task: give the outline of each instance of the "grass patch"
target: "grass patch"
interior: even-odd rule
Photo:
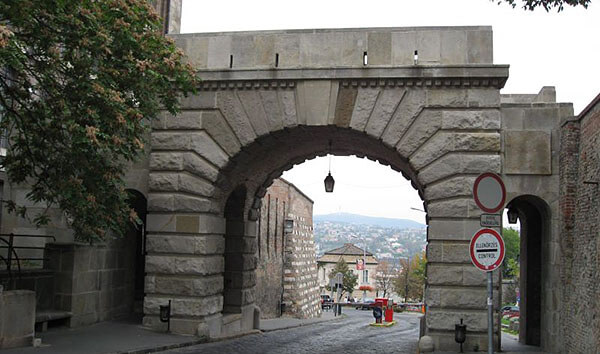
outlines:
[[[519,332],[517,331],[512,330],[507,327],[502,326],[502,331],[509,334],[516,335],[518,336]],[[502,324],[508,326],[510,326],[510,320],[506,318],[502,318],[501,321]]]

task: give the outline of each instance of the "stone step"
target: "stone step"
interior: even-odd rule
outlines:
[[[46,331],[48,326],[48,322],[52,321],[68,319],[72,317],[72,313],[67,311],[55,310],[43,310],[39,311],[36,311],[35,322],[37,324],[41,324],[40,327],[42,332]]]

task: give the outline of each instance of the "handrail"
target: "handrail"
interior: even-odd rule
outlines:
[[[9,233],[11,234],[0,234],[0,241],[4,242],[7,246],[0,246],[0,249],[8,249],[7,257],[0,256],[6,265],[6,269],[10,280],[13,278],[12,273],[12,266],[13,256],[16,261],[17,265],[19,278],[21,278],[22,269],[21,266],[21,261],[28,260],[47,260],[46,258],[32,257],[19,257],[16,249],[37,249],[42,250],[46,247],[32,246],[15,246],[14,241],[15,237],[36,238],[50,238],[56,241],[56,237],[49,235],[41,235],[19,234]],[[8,241],[4,238],[8,237]]]
[[[0,233],[0,237],[12,236],[13,237],[20,237],[39,238],[50,238],[54,239],[55,242],[56,240],[55,236],[49,235],[43,235],[25,234],[13,234],[15,233],[4,234]]]

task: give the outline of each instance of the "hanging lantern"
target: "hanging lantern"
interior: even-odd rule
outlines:
[[[328,175],[324,180],[325,190],[325,191],[329,193],[333,192],[335,182],[333,176],[332,178],[330,171]]]
[[[510,224],[516,224],[518,219],[518,211],[514,208],[509,208],[507,214],[508,220]]]

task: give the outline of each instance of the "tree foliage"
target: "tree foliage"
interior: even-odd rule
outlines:
[[[381,291],[381,297],[385,298],[392,292],[393,288],[393,282],[397,275],[397,270],[388,262],[384,260],[379,263],[377,267],[376,280],[376,287],[378,291]]]
[[[408,300],[419,301],[423,300],[423,293],[426,277],[426,266],[427,262],[425,252],[417,254],[410,260],[402,259],[400,262],[402,268],[401,268],[393,282],[394,291],[402,297]],[[407,287],[408,289],[408,295],[407,292]]]
[[[503,264],[503,276],[507,278],[512,278],[516,275],[518,278],[519,268],[520,246],[520,238],[519,231],[511,228],[503,228],[503,232],[502,234],[505,245],[505,256]]]
[[[341,290],[340,295],[343,299],[345,293],[352,294],[358,282],[358,277],[348,266],[346,262],[341,258],[336,264],[336,265],[328,275],[329,279],[335,278],[337,273],[343,273],[343,286]],[[327,290],[331,290],[329,286],[326,286]]]
[[[5,0],[0,3],[0,111],[2,117],[0,127],[8,136],[9,145],[6,157],[1,164],[13,184],[25,183],[32,187],[26,197],[31,201],[61,208],[79,240],[91,241],[104,239],[109,231],[119,234],[126,230],[128,221],[139,221],[134,211],[129,208],[122,178],[126,164],[136,159],[144,149],[144,137],[149,135],[149,122],[163,109],[175,114],[178,108],[178,98],[196,89],[196,76],[192,67],[182,63],[183,52],[161,33],[161,20],[147,0]],[[9,200],[8,209],[23,216],[29,215],[38,226],[49,222],[48,212],[31,216],[22,205]]]
[[[536,8],[543,7],[547,11],[557,8],[557,12],[563,11],[565,5],[574,7],[581,6],[587,8],[591,2],[591,0],[520,0],[520,2],[517,0],[492,0],[498,2],[499,5],[505,2],[509,4],[514,8],[519,3],[521,4],[523,9],[531,11],[535,10]]]

